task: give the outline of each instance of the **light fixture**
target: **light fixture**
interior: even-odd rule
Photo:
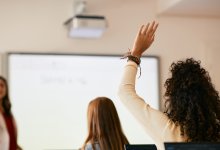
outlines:
[[[86,5],[85,1],[80,1],[78,0],[76,4],[75,2],[75,9],[76,11],[74,16],[66,21],[64,24],[68,27],[69,33],[69,37],[74,38],[100,38],[103,34],[104,32],[107,28],[107,22],[105,17],[104,16],[96,15],[90,15],[82,13],[85,11],[85,5]]]

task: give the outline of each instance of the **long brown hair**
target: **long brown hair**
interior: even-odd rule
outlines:
[[[91,143],[92,146],[94,150],[95,150],[95,148],[94,144],[97,142],[99,145],[101,150],[123,150],[124,148],[124,144],[128,144],[128,141],[122,130],[118,114],[113,102],[109,98],[105,97],[97,97],[89,103],[87,114],[88,124],[88,135],[83,146],[83,150],[85,148],[86,144]]]
[[[11,110],[11,103],[9,98],[9,94],[8,85],[6,79],[2,76],[0,76],[0,80],[2,80],[5,85],[6,89],[6,93],[2,100],[1,104],[3,108],[6,115],[11,116],[12,115]]]

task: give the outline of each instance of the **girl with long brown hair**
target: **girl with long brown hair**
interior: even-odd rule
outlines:
[[[117,111],[113,102],[109,98],[105,97],[97,97],[89,103],[88,108],[87,114],[88,124],[88,135],[83,146],[82,145],[82,150],[123,150],[125,144],[128,144],[128,141],[126,137],[123,132],[119,118]]]

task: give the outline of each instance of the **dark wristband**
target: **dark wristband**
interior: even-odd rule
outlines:
[[[137,57],[132,55],[128,55],[127,58],[128,58],[127,61],[131,60],[132,61],[134,62],[139,66],[141,62],[140,58]]]

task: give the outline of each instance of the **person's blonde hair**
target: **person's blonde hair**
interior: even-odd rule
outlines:
[[[117,111],[113,102],[109,98],[105,97],[97,97],[89,103],[87,114],[88,124],[88,135],[83,146],[83,150],[85,148],[86,144],[90,143],[92,145],[93,149],[94,150],[95,150],[95,148],[94,144],[97,142],[99,145],[101,150],[123,150],[125,144],[128,144],[128,141],[122,130],[122,129]]]

